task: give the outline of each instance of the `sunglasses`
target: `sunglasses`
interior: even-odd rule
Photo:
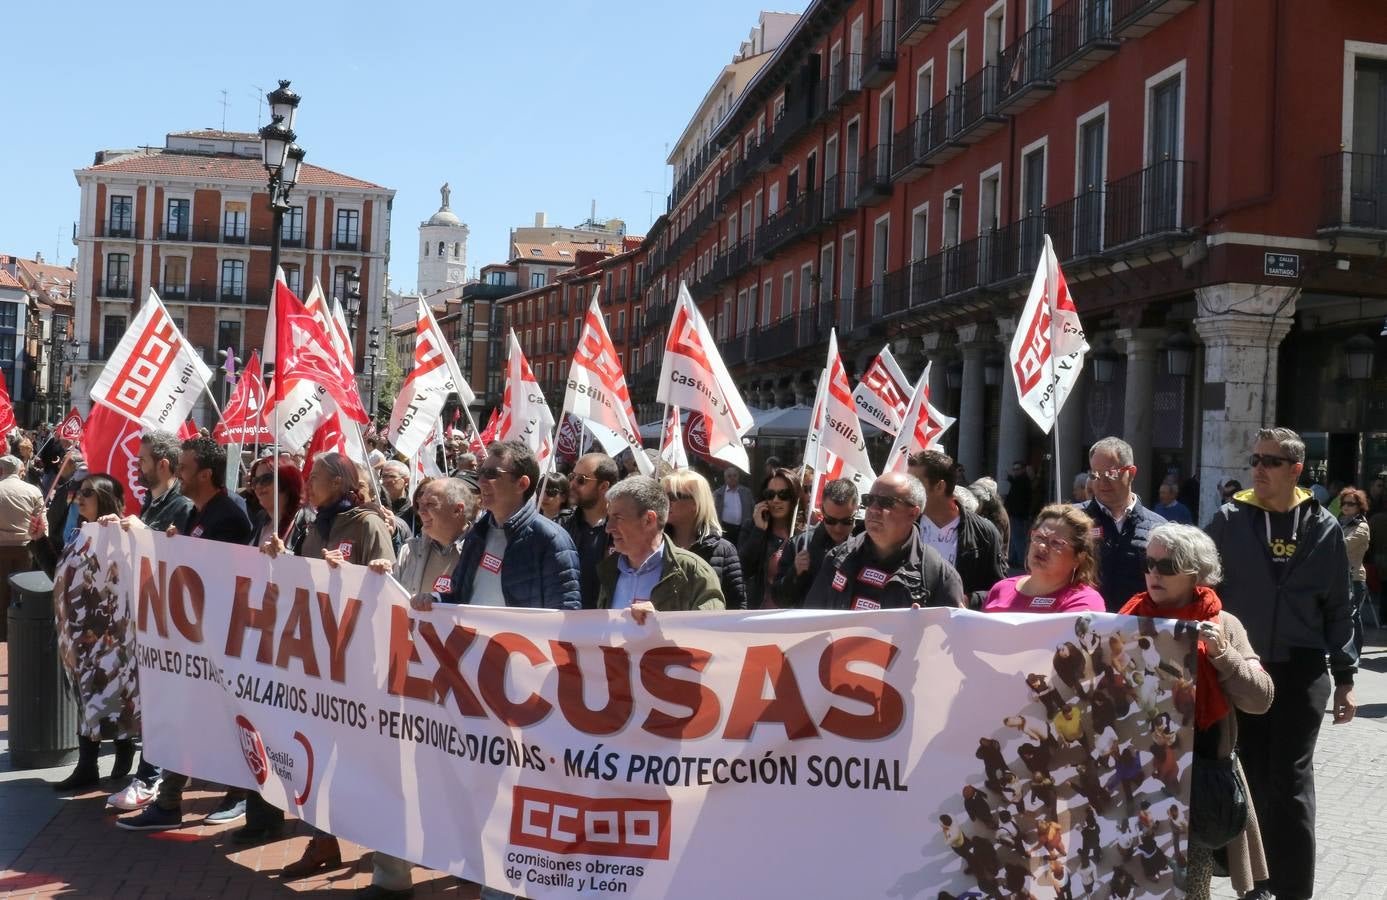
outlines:
[[[544,492],[546,497],[555,497],[560,496],[564,493],[560,488],[552,486],[546,487]]]
[[[889,511],[895,508],[899,504],[905,503],[905,501],[897,497],[868,493],[861,496],[861,504],[864,509],[871,509],[874,507],[879,507],[884,511]]]
[[[252,484],[257,487],[268,486],[272,484],[274,480],[274,474],[262,474],[252,480]]]
[[[1115,482],[1121,479],[1122,475],[1133,467],[1121,467],[1103,471],[1092,471],[1089,473],[1092,479],[1108,482]]]
[[[86,487],[81,487],[78,492],[79,496],[86,498],[90,498],[96,496],[98,492],[94,488]]]
[[[478,478],[489,481],[494,481],[500,478],[500,476],[509,472],[509,470],[497,467],[484,467],[477,471]]]
[[[693,499],[693,496],[689,494],[668,493],[667,498],[671,504],[672,503],[682,500],[689,500]]]
[[[590,481],[596,481],[596,475],[582,474],[578,474],[570,476],[570,480],[572,484],[580,486]]]
[[[790,489],[782,489],[778,490],[772,489],[768,489],[763,494],[763,500],[770,501],[778,499],[786,502],[793,501],[796,496],[795,492]]]
[[[1271,469],[1277,469],[1286,464],[1294,465],[1296,461],[1287,457],[1269,455],[1265,455],[1253,453],[1248,458],[1248,463],[1249,467],[1255,469],[1259,467],[1263,467]]]
[[[1158,559],[1149,557],[1145,557],[1145,571],[1149,573],[1154,572],[1164,576],[1173,576],[1183,574],[1179,569],[1173,559],[1168,557]]]
[[[822,514],[821,519],[822,523],[828,526],[839,526],[850,525],[854,523],[854,517],[850,516],[838,518]]]

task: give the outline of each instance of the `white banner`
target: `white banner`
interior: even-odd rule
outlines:
[[[863,375],[852,395],[861,421],[869,422],[881,430],[894,436],[899,433],[906,416],[914,389],[895,359],[888,346],[884,346]]]
[[[148,296],[100,372],[91,390],[91,398],[152,430],[175,432],[187,418],[195,405],[207,392],[212,373],[185,339],[152,288]]]
[[[643,626],[619,611],[548,612],[473,605],[414,612],[395,581],[362,568],[284,557],[274,561],[249,549],[108,527],[86,526],[100,565],[115,563],[132,593],[146,750],[153,762],[214,781],[258,790],[270,801],[343,838],[529,898],[887,897],[998,896],[997,885],[1022,885],[1007,896],[1054,897],[1055,867],[1081,897],[1085,878],[1133,882],[1131,897],[1169,897],[1184,849],[1191,730],[1169,724],[1193,715],[1191,629],[1178,636],[1163,622],[1106,615],[990,615],[939,609],[838,613],[803,611],[657,613]]]

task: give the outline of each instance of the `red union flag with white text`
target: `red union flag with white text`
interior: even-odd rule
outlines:
[[[847,478],[855,482],[860,494],[867,491],[876,477],[869,457],[862,427],[850,389],[847,374],[839,353],[835,329],[831,332],[827,363],[823,378],[827,381],[822,421],[819,432],[821,465],[815,469],[823,469],[826,481],[830,473],[835,478]],[[827,465],[823,464],[826,455],[831,462]]]
[[[5,437],[18,428],[12,403],[3,371],[0,371],[0,437]]]
[[[709,455],[734,465],[746,472],[750,472],[750,461],[741,440],[754,423],[719,354],[712,334],[682,281],[668,333],[657,388],[656,401],[703,414],[706,421]]]
[[[1048,235],[1045,235],[1042,255],[1010,349],[1010,365],[1016,388],[1018,403],[1045,433],[1050,432],[1082,369],[1084,356],[1088,349],[1077,311]]]
[[[152,430],[175,432],[205,392],[213,374],[181,334],[155,292],[151,288],[147,298],[98,377],[92,389],[91,398]]]
[[[253,351],[249,361],[243,370],[220,421],[214,428],[213,435],[218,442],[224,444],[271,443],[273,438],[265,420],[265,390],[262,375],[262,367],[258,351]]]
[[[507,375],[503,401],[503,409],[498,428],[497,440],[519,440],[533,451],[542,473],[550,470],[555,452],[553,434],[555,423],[544,396],[513,330],[508,337]]]
[[[933,407],[929,399],[929,382],[930,366],[927,366],[914,391],[902,428],[888,454],[882,471],[904,473],[908,471],[909,455],[934,448],[938,444],[942,433],[955,423],[955,419],[945,416]]]
[[[583,420],[594,437],[610,455],[615,456],[630,449],[642,474],[653,475],[653,465],[644,452],[637,421],[618,353],[605,326],[599,305],[598,290],[594,290],[569,371],[563,408],[571,415]]]
[[[108,474],[123,487],[125,514],[138,515],[145,496],[145,489],[140,481],[139,459],[142,430],[139,423],[107,407],[98,404],[91,409],[80,444],[84,461],[89,471]]]
[[[336,403],[342,414],[353,421],[364,423],[368,418],[359,396],[350,367],[334,348],[332,341],[319,322],[287,287],[281,271],[276,282],[275,310],[276,370],[274,397],[277,403],[284,401],[295,383],[308,382],[321,386]]]
[[[463,378],[445,337],[427,304],[420,298],[417,309],[414,366],[394,404],[386,434],[398,452],[407,457],[413,457],[440,425],[444,407],[449,394],[456,392],[464,405],[472,403],[476,397]]]
[[[890,435],[898,434],[907,412],[913,390],[910,383],[888,347],[883,347],[862,377],[852,395],[860,417]]]
[[[75,406],[58,426],[56,430],[56,435],[60,440],[79,441],[83,434],[84,423],[82,418]],[[0,379],[3,379],[3,373],[0,373]]]

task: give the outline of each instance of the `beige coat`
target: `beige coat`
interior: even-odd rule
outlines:
[[[1361,521],[1346,530],[1344,534],[1349,563],[1350,580],[1354,582],[1366,582],[1367,577],[1364,565],[1364,559],[1368,552],[1372,536],[1369,524],[1365,521]]]
[[[1224,610],[1219,618],[1228,638],[1228,645],[1223,654],[1209,659],[1219,674],[1219,683],[1230,705],[1238,710],[1254,714],[1264,713],[1270,707],[1273,697],[1273,683],[1250,644],[1245,629],[1236,617]],[[1227,846],[1229,873],[1234,889],[1240,894],[1252,891],[1255,881],[1268,879],[1269,875],[1255,810],[1249,802],[1249,819],[1243,833]],[[1226,758],[1237,745],[1237,717],[1232,711],[1216,727],[1220,728],[1219,755]]]

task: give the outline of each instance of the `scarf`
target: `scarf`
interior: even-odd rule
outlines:
[[[341,513],[353,507],[351,501],[344,496],[336,502],[318,510],[315,522],[315,527],[321,539],[325,541],[327,540],[336,517]]]
[[[1221,601],[1211,587],[1195,587],[1195,598],[1187,605],[1175,609],[1159,607],[1146,591],[1134,596],[1120,610],[1121,614],[1157,618],[1203,621],[1217,621],[1222,608]],[[1203,642],[1197,642],[1198,662],[1197,661],[1196,722],[1198,728],[1206,729],[1223,719],[1231,711],[1228,702],[1219,684],[1217,671],[1209,660],[1206,647]]]

